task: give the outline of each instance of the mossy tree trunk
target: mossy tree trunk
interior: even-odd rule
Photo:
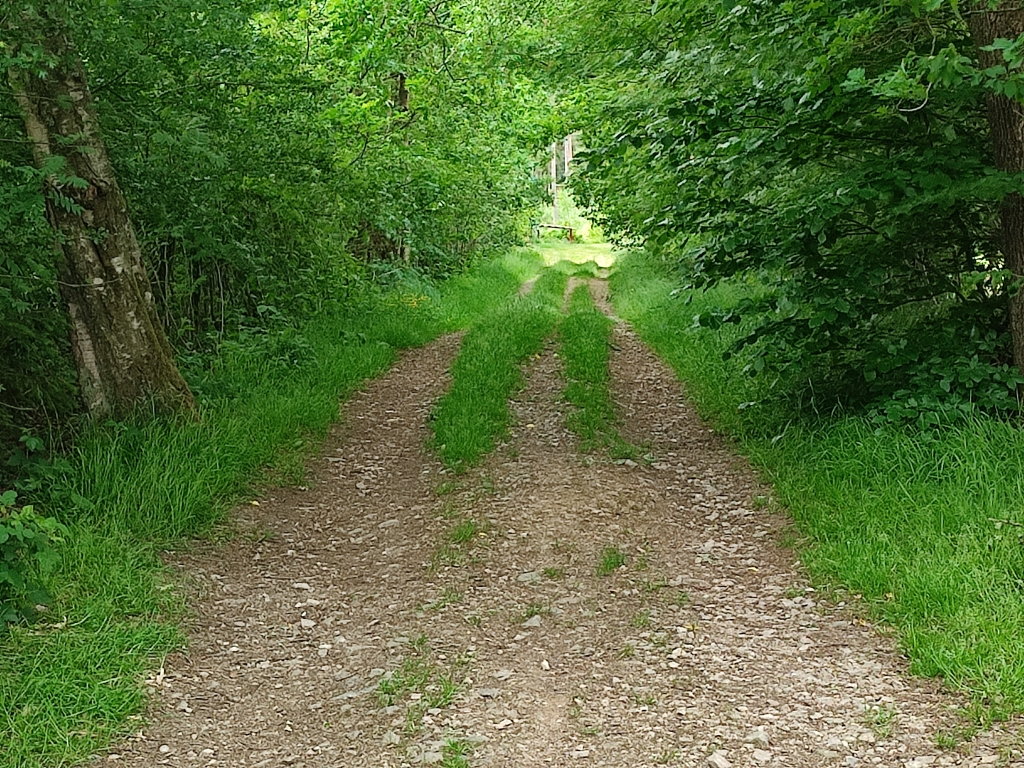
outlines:
[[[43,0],[7,18],[9,66],[7,77],[21,109],[36,165],[45,172],[47,217],[54,230],[61,253],[60,290],[68,309],[73,350],[84,404],[94,415],[121,417],[144,403],[162,411],[193,411],[194,398],[174,362],[172,352],[159,318],[137,238],[105,147],[80,56],[71,43],[59,1]]]

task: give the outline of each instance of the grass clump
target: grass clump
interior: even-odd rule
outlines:
[[[521,385],[520,363],[527,357],[540,351],[545,339],[553,330],[567,277],[563,274],[548,270],[539,277],[529,295],[516,297],[480,320],[467,333],[459,355],[452,369],[452,386],[433,411],[434,444],[446,465],[461,468],[476,464],[506,433],[511,419],[507,400]]]
[[[440,312],[446,329],[451,330],[466,328],[491,312],[500,304],[516,294],[523,283],[538,276],[544,267],[543,259],[534,249],[517,248],[509,251],[498,258],[481,262],[473,269],[446,282],[441,288]]]
[[[473,540],[481,530],[480,526],[474,519],[466,519],[455,526],[449,534],[449,540],[454,544],[466,544]]]
[[[550,609],[542,603],[535,602],[527,605],[523,611],[518,615],[515,623],[521,624],[536,616],[542,616],[550,613]]]
[[[471,551],[480,537],[485,535],[488,527],[487,523],[480,523],[470,518],[466,518],[457,523],[449,532],[445,541],[440,544],[432,558],[432,568],[447,567],[457,567],[466,563],[470,558]]]
[[[803,536],[801,558],[819,582],[838,585],[865,603],[874,616],[893,625],[916,674],[942,677],[949,686],[971,692],[989,719],[1024,710],[1024,481],[1024,431],[1016,424],[983,417],[925,435],[894,427],[879,428],[865,418],[845,416],[787,425],[756,407],[740,407],[761,398],[766,383],[745,375],[740,359],[723,360],[723,353],[742,330],[730,325],[714,329],[693,328],[692,316],[716,306],[728,306],[752,289],[734,285],[688,296],[672,296],[677,284],[649,257],[627,258],[612,279],[617,310],[676,371],[704,416],[734,437],[777,488],[773,498],[789,510]]]
[[[898,712],[891,704],[865,708],[864,721],[878,739],[889,739],[895,732],[898,722]]]
[[[385,673],[377,687],[378,704],[383,708],[406,703],[405,725],[404,730],[411,735],[421,731],[423,716],[431,709],[449,707],[463,690],[460,674],[466,660],[458,660],[451,670],[438,664],[432,659],[428,641],[422,636],[410,644],[410,655],[406,657],[398,668]]]
[[[630,620],[630,626],[639,629],[649,628],[651,625],[651,614],[649,610],[641,610],[635,614]]]
[[[446,741],[442,748],[442,759],[439,764],[440,768],[469,768],[469,759],[472,755],[474,750],[472,744],[467,741],[458,739]]]
[[[605,576],[609,575],[625,564],[627,560],[627,556],[622,550],[615,546],[608,546],[601,551],[598,565],[596,570],[598,576]]]

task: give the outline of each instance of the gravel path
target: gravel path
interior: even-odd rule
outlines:
[[[559,360],[554,342],[527,367],[527,385],[513,404],[516,420],[510,439],[483,466],[454,477],[426,450],[428,414],[459,344],[454,336],[410,353],[350,403],[305,489],[283,490],[237,512],[243,534],[234,542],[177,559],[175,565],[197,585],[190,655],[174,657],[149,682],[155,694],[151,725],[102,759],[140,766],[477,766],[520,768],[547,766],[860,766],[1021,765],[1021,741],[1005,728],[943,752],[935,737],[956,731],[961,700],[931,682],[910,678],[894,645],[848,606],[818,601],[790,551],[779,546],[788,526],[744,462],[693,415],[672,375],[625,325],[617,325],[612,367],[625,438],[645,446],[650,462],[621,462],[580,454],[564,423]],[[591,282],[596,299],[605,297],[604,284]]]

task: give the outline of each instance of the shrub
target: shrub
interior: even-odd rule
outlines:
[[[16,509],[16,492],[8,491],[0,495],[0,627],[34,618],[40,605],[49,605],[50,597],[42,582],[46,572],[57,562],[57,555],[52,546],[66,534],[66,529],[57,520],[39,515],[30,504]]]

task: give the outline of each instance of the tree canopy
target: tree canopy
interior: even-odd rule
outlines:
[[[440,277],[458,270],[472,255],[521,237],[544,188],[535,177],[543,145],[555,137],[579,130],[582,152],[573,190],[616,239],[647,247],[678,267],[680,286],[744,280],[750,287],[741,303],[696,317],[698,324],[747,323],[738,347],[752,373],[770,373],[781,400],[866,410],[879,420],[932,425],[976,411],[1016,412],[1024,362],[1024,302],[1015,298],[1024,260],[1020,136],[1013,106],[1024,95],[1019,34],[1024,17],[1012,2],[960,4],[938,0],[745,0],[562,0],[542,5],[510,0],[392,3],[151,0],[21,0],[3,10],[5,68],[13,85],[19,73],[49,66],[44,55],[22,41],[25,14],[39,8],[59,9],[81,58],[106,145],[134,222],[161,323],[186,368],[231,334],[259,336],[351,299],[360,287],[412,268]],[[53,237],[43,215],[46,196],[60,206],[59,185],[74,189],[75,179],[59,158],[34,168],[13,88],[0,89],[0,327],[11,368],[4,377],[0,421],[10,431],[26,412],[68,414],[76,408]]]

